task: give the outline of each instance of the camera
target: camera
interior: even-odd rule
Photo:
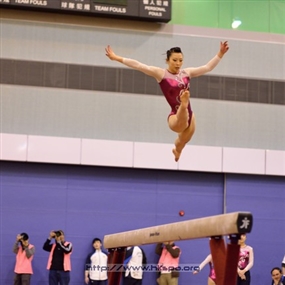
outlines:
[[[21,232],[19,241],[21,242],[25,241],[29,239],[29,237],[27,233],[22,233]]]
[[[58,237],[62,235],[61,231],[54,231],[55,236]]]

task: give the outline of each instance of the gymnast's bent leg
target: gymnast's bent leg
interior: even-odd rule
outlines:
[[[175,148],[173,149],[173,153],[175,158],[176,163],[179,160],[181,153],[186,144],[190,141],[195,131],[196,125],[196,121],[194,113],[192,113],[192,116],[190,126],[187,128],[181,133],[179,133],[177,138],[175,141]]]

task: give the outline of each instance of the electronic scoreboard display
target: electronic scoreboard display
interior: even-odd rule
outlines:
[[[0,0],[0,8],[10,8],[21,9],[23,8],[32,10],[47,11],[62,13],[66,13],[83,14],[93,16],[97,16],[128,19],[161,22],[169,22],[171,19],[171,0]]]

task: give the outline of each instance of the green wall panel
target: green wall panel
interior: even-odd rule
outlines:
[[[277,1],[267,0],[244,1],[238,0],[188,0],[173,0],[172,20],[171,23],[181,25],[205,27],[232,29],[231,25],[233,20],[239,18],[242,22],[238,30],[285,34],[285,0],[275,0]]]
[[[186,1],[178,2],[177,1],[178,5],[173,5],[173,12],[172,17],[176,24],[191,25],[195,22],[195,26],[210,27],[218,27],[219,21],[219,3],[215,0],[210,1]]]
[[[251,31],[265,32],[269,32],[269,5],[268,1],[262,1],[258,0],[260,1],[235,1],[234,0],[232,14],[233,12],[234,17],[238,17],[242,20],[242,24],[240,27],[241,30]]]
[[[232,10],[233,12],[233,3],[229,1],[225,1],[225,2],[220,3],[219,8],[219,28],[227,29],[231,29],[231,25],[234,17]]]
[[[270,6],[270,32],[273,33],[285,34],[285,1],[283,0],[279,0],[281,1],[272,1],[271,5]]]

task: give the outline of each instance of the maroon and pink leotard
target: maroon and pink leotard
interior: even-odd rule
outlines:
[[[215,283],[216,279],[216,276],[213,264],[212,262],[209,262],[210,270],[209,274],[209,278],[213,280]]]
[[[250,250],[251,247],[249,246],[247,246],[243,248],[240,248],[239,259],[238,264],[238,268],[242,270],[249,264]]]
[[[127,66],[140,71],[146,74],[155,78],[159,84],[164,95],[167,101],[171,108],[171,112],[168,117],[176,113],[181,103],[180,96],[183,90],[189,90],[190,82],[190,78],[200,76],[209,72],[215,68],[220,61],[219,55],[215,55],[207,64],[197,67],[191,67],[182,69],[178,74],[173,74],[166,70],[153,66],[149,66],[138,61],[133,59],[127,58],[122,58],[122,63]],[[188,109],[189,115],[189,119],[188,123],[190,127],[192,116],[192,111],[189,99]]]
[[[183,70],[180,71],[179,74],[173,74],[171,73],[167,70],[165,70],[165,73],[163,78],[159,84],[162,91],[167,101],[171,108],[171,112],[168,117],[172,115],[176,114],[177,111],[181,103],[180,98],[180,96],[184,90],[189,90],[190,84],[190,78],[188,74]],[[188,109],[189,116],[188,125],[190,125],[192,116],[192,111],[191,107],[190,102],[189,100]]]

